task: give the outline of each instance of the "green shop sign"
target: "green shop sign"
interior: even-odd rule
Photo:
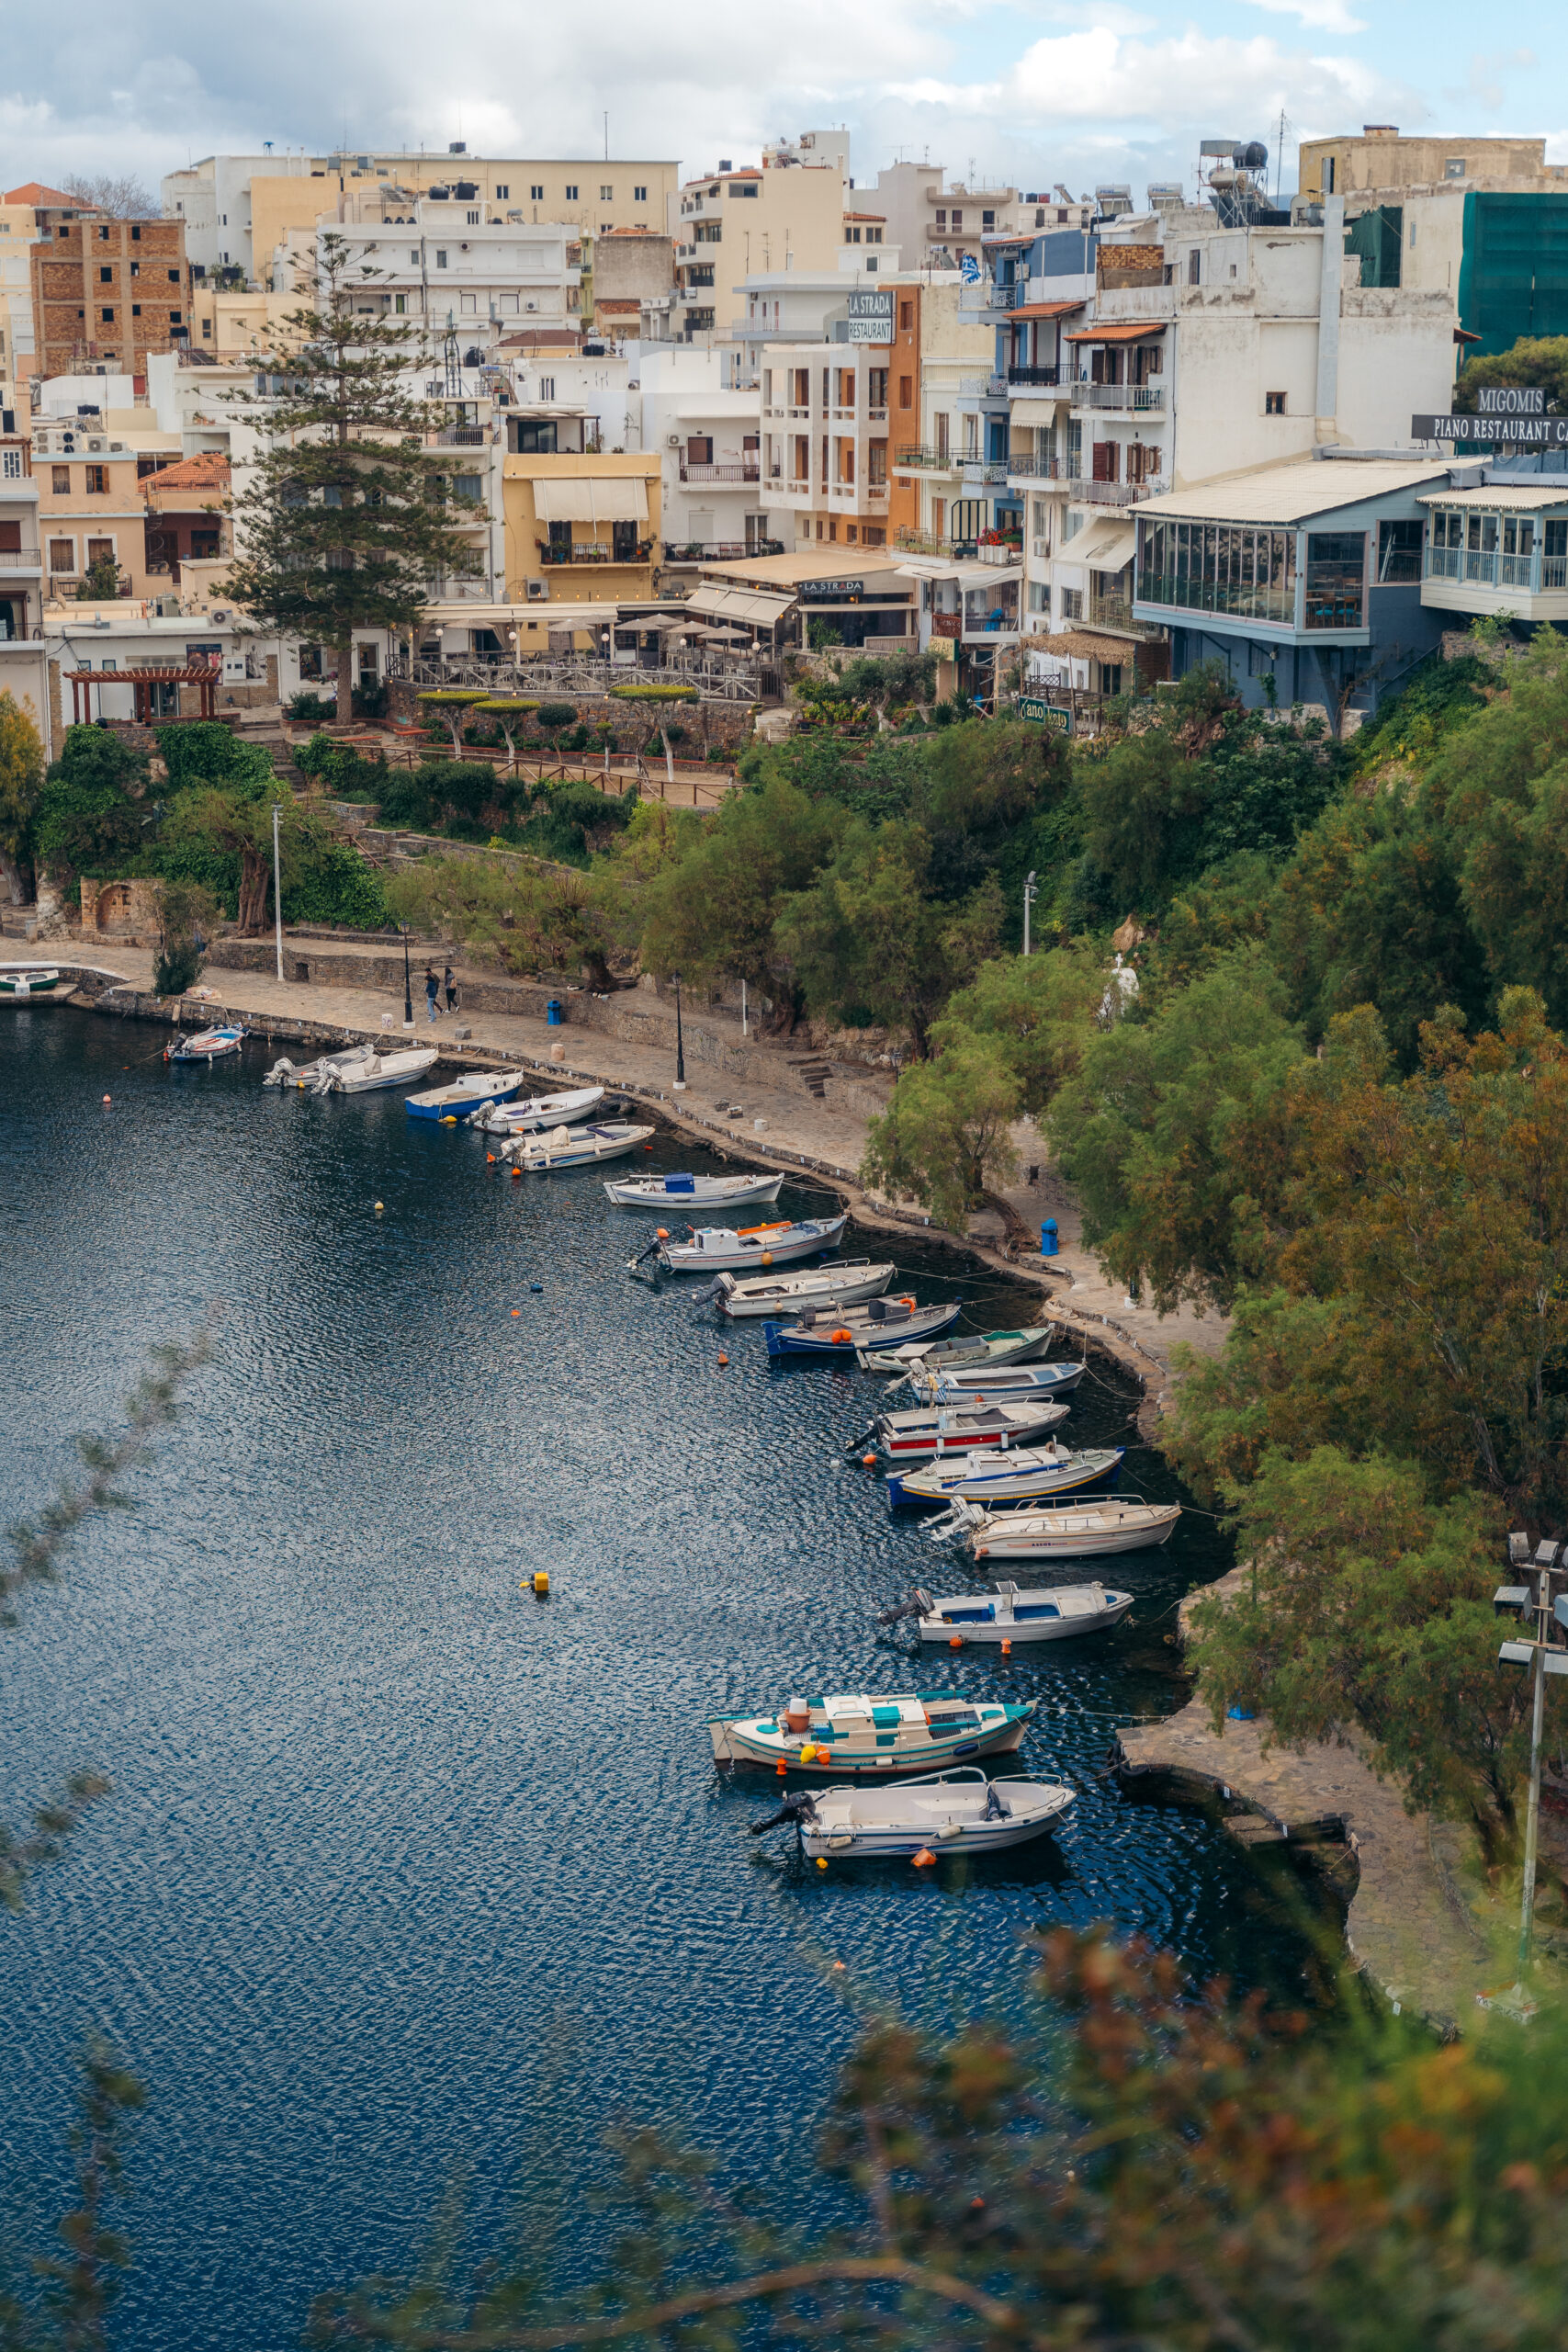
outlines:
[[[1069,735],[1073,729],[1070,709],[1051,705],[1043,698],[1021,695],[1017,698],[1016,710],[1020,718],[1043,723],[1049,730]]]

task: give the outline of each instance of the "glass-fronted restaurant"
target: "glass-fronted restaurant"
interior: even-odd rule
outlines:
[[[1422,601],[1435,609],[1474,614],[1507,614],[1523,621],[1568,621],[1568,477],[1536,474],[1493,481],[1473,488],[1427,492],[1421,501],[1427,514]]]

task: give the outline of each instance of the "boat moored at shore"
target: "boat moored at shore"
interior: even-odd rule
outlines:
[[[1034,1702],[972,1702],[950,1690],[890,1695],[868,1694],[836,1695],[809,1701],[795,1699],[771,1714],[719,1716],[708,1724],[716,1761],[731,1764],[748,1762],[840,1779],[900,1775],[1017,1749],[1035,1711]]]
[[[939,1505],[975,1501],[989,1507],[1043,1503],[1063,1493],[1086,1491],[1111,1485],[1119,1475],[1124,1453],[1119,1448],[1101,1448],[1075,1452],[1053,1440],[1040,1445],[957,1452],[957,1459],[932,1459],[921,1467],[892,1471],[887,1477],[887,1500],[892,1509],[905,1503]],[[1066,1418],[1068,1407],[1050,1407],[1059,1419]]]
[[[428,1092],[405,1098],[405,1108],[411,1116],[440,1123],[463,1121],[475,1112],[512,1099],[519,1092],[523,1080],[522,1072],[502,1070],[474,1070],[455,1080]]]
[[[918,1589],[908,1608],[923,1643],[952,1643],[954,1639],[993,1646],[1034,1644],[1104,1631],[1119,1623],[1134,1605],[1134,1595],[1098,1584],[1051,1589],[1021,1589],[1011,1583],[998,1583],[990,1593],[938,1598]]]
[[[214,1061],[237,1056],[247,1033],[243,1027],[224,1025],[190,1035],[177,1034],[164,1049],[163,1059],[167,1063],[181,1065],[202,1063],[209,1067]]]
[[[660,1238],[656,1252],[659,1263],[669,1271],[680,1272],[712,1272],[785,1263],[837,1249],[848,1222],[847,1213],[835,1218],[779,1222],[753,1227],[701,1227],[691,1230],[689,1239]]]
[[[862,1261],[839,1261],[835,1265],[750,1277],[736,1272],[721,1272],[716,1284],[714,1303],[717,1312],[732,1320],[771,1317],[777,1319],[812,1306],[819,1312],[851,1306],[875,1297],[887,1289],[897,1269],[892,1264]]]
[[[1062,1785],[988,1777],[980,1766],[963,1766],[889,1784],[836,1786],[792,1792],[773,1815],[750,1826],[753,1836],[786,1823],[795,1827],[802,1850],[810,1860],[895,1858],[934,1860],[932,1850],[970,1855],[1011,1848],[1048,1832],[1075,1803],[1073,1791]]]
[[[784,1181],[784,1172],[716,1176],[673,1172],[660,1176],[649,1176],[606,1182],[604,1191],[615,1205],[640,1209],[682,1211],[696,1205],[716,1207],[775,1202]]]

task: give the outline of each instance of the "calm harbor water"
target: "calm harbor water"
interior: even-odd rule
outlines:
[[[1180,1705],[1188,1691],[1168,1634],[1179,1594],[1227,1565],[1209,1521],[1189,1516],[1168,1549],[1118,1565],[1141,1602],[1120,1632],[1010,1662],[910,1647],[874,1620],[917,1580],[965,1581],[839,1452],[866,1423],[879,1384],[836,1365],[769,1366],[756,1325],[722,1334],[685,1283],[650,1291],[623,1272],[652,1221],[609,1206],[594,1173],[514,1183],[485,1169],[483,1138],[409,1120],[397,1095],[321,1103],[258,1090],[268,1053],[210,1072],[165,1069],[162,1031],[51,1007],[0,1016],[0,1289],[9,1374],[0,1390],[0,1516],[36,1510],[69,1463],[72,1432],[111,1426],[153,1342],[188,1331],[220,1300],[220,1345],[133,1515],[90,1531],[60,1588],[28,1595],[20,1631],[0,1634],[0,1804],[13,1822],[77,1764],[104,1768],[117,1787],[0,1932],[0,2216],[39,2238],[66,2198],[71,2055],[94,2020],[114,2034],[150,2092],[133,2149],[135,2267],[116,2329],[143,2352],[215,2343],[251,2352],[295,2344],[315,2289],[406,2263],[457,2163],[482,2228],[522,2195],[571,2195],[600,2170],[599,2135],[618,2116],[688,2136],[793,2212],[808,2211],[810,2133],[863,2012],[886,2003],[936,2026],[1020,2004],[1030,1929],[1103,1918],[1177,1947],[1191,1969],[1298,1994],[1312,1971],[1293,1897],[1201,1812],[1132,1796],[1100,1770],[1115,1726]],[[802,1871],[782,1834],[749,1838],[776,1784],[715,1779],[705,1718],[798,1690],[949,1686],[1039,1698],[1022,1765],[1079,1792],[1060,1837],[962,1871],[886,1864]],[[899,1263],[921,1296],[964,1295],[972,1328],[1026,1319],[1031,1294],[935,1250],[899,1244]],[[1063,1435],[1136,1442],[1133,1392],[1099,1370]],[[1157,1456],[1133,1453],[1123,1485],[1155,1497],[1178,1492]],[[643,1167],[716,1164],[662,1138]],[[543,1605],[518,1588],[542,1564],[553,1581]]]

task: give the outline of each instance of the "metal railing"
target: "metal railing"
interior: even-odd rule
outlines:
[[[774,538],[760,538],[754,541],[704,542],[691,541],[666,543],[664,556],[665,564],[691,563],[712,560],[735,560],[786,553],[784,542]]]
[[[961,461],[953,453],[921,446],[895,448],[894,467],[906,469],[919,468],[944,470],[956,470]]]
[[[894,535],[895,548],[901,551],[951,558],[966,558],[974,554],[976,543],[972,539],[953,539],[907,526],[897,526]]]
[[[1005,458],[985,458],[966,456],[963,461],[964,483],[976,486],[1006,484],[1010,462]]]
[[[25,549],[13,549],[0,548],[0,567],[11,569],[42,570],[42,548]]]
[[[1030,367],[1009,367],[1007,381],[1010,388],[1015,390],[1050,389],[1058,388],[1065,381],[1063,369],[1059,366]]]
[[[1161,486],[1158,481],[1132,483],[1103,481],[1079,476],[1068,476],[1068,486],[1071,498],[1078,503],[1124,506],[1138,503],[1155,494]]]
[[[427,447],[481,447],[489,443],[491,429],[480,424],[457,424],[440,427],[427,436]]]
[[[651,561],[656,542],[650,539],[637,541],[633,552],[616,553],[612,546],[602,542],[584,543],[568,548],[551,546],[539,548],[541,563],[547,567],[616,564],[623,565],[646,564]]]
[[[1534,560],[1532,554],[1510,554],[1505,551],[1500,560],[1500,584],[1531,590],[1533,583]]]
[[[760,461],[754,458],[739,461],[726,461],[689,463],[684,458],[680,461],[680,478],[682,481],[700,482],[754,482],[761,479]]]
[[[682,657],[654,666],[598,661],[586,656],[544,655],[518,660],[508,654],[457,654],[438,660],[393,654],[387,675],[420,686],[478,685],[494,693],[502,683],[520,692],[604,696],[616,685],[677,684],[694,687],[702,699],[751,703],[760,698],[770,662],[726,656],[717,652]],[[625,707],[630,715],[639,710],[636,698],[626,698]]]
[[[1114,384],[1096,383],[1079,377],[1074,383],[1072,396],[1074,406],[1092,409],[1145,413],[1164,409],[1166,390],[1163,385],[1145,384]]]
[[[1542,556],[1540,570],[1540,586],[1543,591],[1568,589],[1568,556]]]
[[[1069,478],[1066,461],[1056,456],[1042,456],[1010,452],[1005,465],[1009,477],[1022,480],[1065,481]]]
[[[989,375],[960,377],[958,384],[958,398],[963,399],[1005,397],[1008,390],[1008,378],[993,372]]]

